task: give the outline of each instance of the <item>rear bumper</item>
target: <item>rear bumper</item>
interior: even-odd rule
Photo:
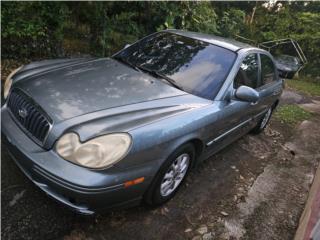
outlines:
[[[96,171],[84,168],[71,163],[62,159],[52,150],[47,151],[41,148],[29,138],[22,131],[11,118],[6,108],[1,109],[2,119],[2,134],[4,142],[7,146],[9,153],[19,167],[32,182],[54,199],[79,213],[85,214],[89,214],[106,209],[127,207],[139,204],[143,195],[152,179],[154,169],[150,166],[146,165],[129,169],[121,169],[114,167],[109,169]],[[145,177],[145,181],[139,184],[126,188],[124,186],[124,182],[135,179],[140,177]]]

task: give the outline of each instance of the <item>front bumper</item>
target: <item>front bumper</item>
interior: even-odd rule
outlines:
[[[128,169],[121,169],[114,167],[104,170],[93,170],[78,166],[62,159],[52,150],[47,151],[36,144],[18,127],[11,117],[8,109],[4,106],[1,110],[2,120],[2,130],[3,139],[7,146],[9,153],[28,178],[51,197],[78,212],[84,214],[92,214],[97,211],[113,208],[133,206],[139,204],[143,195],[150,183],[153,175],[154,167],[145,165]],[[130,187],[125,188],[123,183],[141,177],[145,177],[144,182]]]

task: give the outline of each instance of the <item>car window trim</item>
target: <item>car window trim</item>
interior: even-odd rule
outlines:
[[[259,89],[263,86],[262,79],[262,67],[260,54],[262,53],[257,53],[258,57],[258,81],[257,88],[255,89]]]
[[[259,56],[261,68],[261,72],[260,76],[261,80],[261,84],[260,88],[263,88],[263,86],[267,86],[271,84],[276,83],[278,81],[279,81],[277,69],[274,61],[273,58],[272,58],[268,55],[264,53],[259,53]],[[262,79],[262,68],[261,59],[260,55],[263,55],[269,58],[271,61],[272,62],[274,71],[273,70],[274,80],[266,84],[263,84]]]
[[[265,50],[254,47],[250,48],[244,48],[240,49],[237,51],[238,55],[237,59],[228,76],[225,82],[218,93],[214,99],[216,101],[230,101],[230,98],[235,90],[233,86],[233,82],[240,67],[242,62],[247,54],[251,53],[264,54],[268,56],[272,59],[273,63],[275,64],[275,63],[271,54]],[[278,83],[282,79],[278,76],[278,72],[276,68],[276,77]]]
[[[243,58],[242,58],[238,67],[235,75],[232,82],[232,86],[235,91],[237,89],[234,87],[235,79],[239,71],[244,60],[251,54],[255,54],[257,55],[258,69],[258,74],[257,72],[258,76],[257,75],[258,79],[258,84],[260,81],[260,64],[259,60],[260,62],[260,57],[258,52],[257,52],[251,51],[253,52],[249,52],[245,54]],[[259,87],[255,88],[252,89],[258,89]]]
[[[221,134],[212,140],[208,142],[207,143],[206,145],[207,147],[217,142],[230,134],[251,121],[255,118],[251,117],[247,119],[230,129]]]

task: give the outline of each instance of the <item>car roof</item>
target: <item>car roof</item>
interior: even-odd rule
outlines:
[[[248,44],[244,43],[231,39],[220,37],[213,35],[187,31],[172,29],[166,29],[168,30],[164,30],[164,32],[169,32],[173,33],[187,37],[199,40],[213,44],[230,50],[233,51],[237,51],[244,48],[256,48]]]

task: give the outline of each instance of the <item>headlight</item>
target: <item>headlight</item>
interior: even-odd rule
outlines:
[[[123,133],[119,133],[106,135],[95,138],[83,143],[80,142],[77,134],[73,133],[67,133],[61,137],[58,141],[56,145],[56,152],[63,158],[74,163],[90,168],[105,168],[110,166],[121,160],[127,153],[131,145],[131,138],[129,134]]]
[[[12,85],[12,76],[22,68],[22,66],[16,69],[12,72],[10,74],[6,79],[5,81],[4,88],[4,99],[6,99],[9,93],[10,89]]]

